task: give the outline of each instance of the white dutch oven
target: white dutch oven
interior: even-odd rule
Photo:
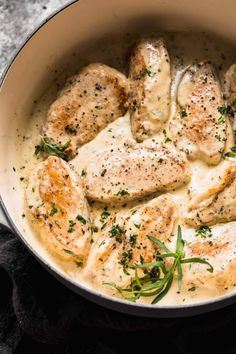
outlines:
[[[0,191],[5,218],[3,222],[11,227],[40,262],[60,281],[77,293],[99,304],[119,311],[143,316],[158,317],[170,317],[185,316],[209,311],[219,308],[236,301],[236,294],[232,294],[219,298],[191,305],[171,306],[155,306],[129,303],[100,294],[74,282],[64,274],[53,260],[49,258],[35,236],[29,228],[25,219],[22,219],[23,207],[23,191],[19,183],[19,175],[13,171],[13,166],[17,165],[19,154],[16,149],[16,143],[18,131],[23,126],[33,107],[33,102],[43,91],[54,77],[53,73],[58,64],[62,64],[75,48],[83,50],[83,46],[87,43],[96,43],[96,39],[108,35],[124,32],[147,32],[161,30],[194,30],[211,32],[230,41],[236,41],[236,0],[199,0],[195,1],[191,0],[81,0],[73,2],[54,14],[44,23],[39,26],[18,51],[3,75],[0,86]]]

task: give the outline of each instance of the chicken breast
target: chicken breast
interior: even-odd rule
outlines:
[[[59,158],[55,157],[50,157],[46,160],[38,165],[30,177],[28,186],[26,190],[26,198],[27,206],[33,220],[39,230],[44,243],[50,252],[62,259],[79,263],[84,263],[89,252],[91,235],[91,227],[89,207],[81,188],[79,178],[66,162]]]
[[[140,142],[158,132],[161,128],[164,122],[168,120],[170,109],[170,87],[171,83],[170,60],[166,45],[162,38],[151,38],[143,40],[136,45],[132,52],[130,62],[130,70],[129,74],[130,80],[130,108],[132,131],[135,138]]]
[[[227,102],[227,108],[228,106],[227,112],[229,116],[232,128],[233,128],[234,134],[234,138],[236,135],[236,64],[232,64],[225,74],[224,81],[224,96]]]
[[[206,270],[210,267],[205,266],[207,265],[194,263],[183,265],[183,288],[191,289],[193,287],[197,290],[205,290],[208,294],[215,295],[222,294],[231,287],[236,286],[236,257],[235,253],[236,243],[236,222],[232,222],[227,224],[216,226],[211,229],[211,236],[202,238],[194,233],[194,230],[185,230],[184,237],[186,241],[185,248],[185,257],[190,258],[195,257],[205,259],[213,266],[213,274]]]
[[[44,135],[48,138],[50,142],[64,144],[70,141],[70,143],[67,150],[74,156],[77,148],[93,139],[97,133],[117,118],[125,114],[126,110],[127,92],[127,81],[125,76],[116,70],[104,64],[94,63],[82,69],[78,75],[71,79],[65,89],[62,90],[57,99],[51,106],[49,110],[45,127],[43,130]]]
[[[188,162],[184,155],[168,144],[150,143],[139,145],[134,143],[130,143],[104,150],[93,157],[88,163],[84,180],[84,188],[88,198],[106,203],[121,203],[139,198],[158,191],[167,191],[179,187],[190,180],[191,175]]]
[[[134,264],[156,260],[156,256],[159,249],[153,242],[148,239],[147,235],[151,235],[167,243],[171,237],[175,220],[177,216],[177,209],[171,195],[167,194],[156,198],[138,208],[132,209],[126,214],[110,215],[106,222],[106,227],[96,236],[96,240],[91,249],[86,268],[84,270],[85,277],[95,284],[114,283],[118,286],[124,287],[128,286],[134,274],[134,270],[129,267],[129,264]],[[141,276],[143,271],[139,270]]]
[[[199,64],[191,65],[185,72],[178,88],[177,97],[177,111],[170,124],[170,131],[175,144],[180,150],[184,151],[190,159],[201,159],[210,165],[215,165],[219,163],[225,147],[226,135],[226,119],[219,111],[223,104],[221,89],[214,67],[208,62],[200,62]]]
[[[221,222],[226,222],[236,220],[236,163],[228,161],[211,172],[202,183],[202,188],[198,187],[201,193],[196,193],[192,199],[190,206],[190,211],[186,218],[186,222],[190,225],[194,226],[207,225],[212,225]]]
[[[138,210],[134,209],[131,213],[130,217],[125,221],[125,231],[124,248],[125,252],[132,252],[132,258],[130,261],[131,264],[142,263],[148,263],[156,260],[157,250],[160,251],[150,239],[146,236],[148,235],[156,237],[167,245],[172,233],[175,219],[177,215],[177,206],[170,194],[165,194],[150,201],[139,208]]]

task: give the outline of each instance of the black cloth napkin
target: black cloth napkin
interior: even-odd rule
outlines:
[[[219,353],[226,354],[236,353],[236,304],[213,313],[188,318],[172,319],[151,319],[126,315],[111,311],[94,304],[75,294],[62,285],[49,274],[45,270],[34,258],[20,241],[8,228],[0,225],[0,354],[17,353],[31,354],[40,353],[46,354],[75,353],[90,354],[147,353],[151,352],[158,353],[164,351],[168,353],[202,353]]]

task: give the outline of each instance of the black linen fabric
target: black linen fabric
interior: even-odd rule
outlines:
[[[6,227],[0,224],[0,354],[17,353],[41,353],[45,354],[55,353],[112,354],[162,352],[164,349],[166,353],[186,353],[190,354],[201,353],[236,353],[236,304],[215,312],[188,318],[172,319],[154,319],[131,316],[117,313],[94,304],[75,294],[62,285],[49,274],[33,257],[18,238]]]

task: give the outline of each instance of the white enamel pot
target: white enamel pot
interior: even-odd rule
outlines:
[[[3,211],[3,223],[7,224],[18,236],[26,246],[48,271],[54,275],[61,282],[75,292],[105,307],[118,311],[140,316],[159,317],[181,317],[211,311],[236,302],[236,293],[192,305],[170,306],[156,306],[131,303],[100,294],[96,291],[89,289],[84,285],[74,283],[57,265],[52,259],[47,256],[44,249],[27,224],[26,219],[22,218],[24,194],[19,181],[19,174],[13,170],[19,157],[19,153],[16,148],[17,135],[32,110],[33,102],[51,82],[55,75],[54,69],[70,55],[75,48],[82,48],[87,43],[96,43],[97,39],[105,35],[112,36],[121,32],[146,32],[162,30],[194,30],[210,32],[233,42],[236,38],[236,0],[200,0],[196,1],[187,0],[81,0],[72,3],[57,11],[36,29],[25,41],[7,67],[0,81],[0,187],[1,203]]]

